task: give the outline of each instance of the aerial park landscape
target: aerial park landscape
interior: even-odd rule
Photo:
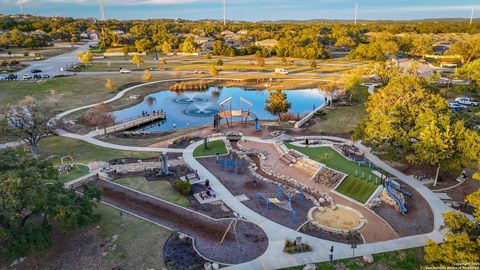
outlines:
[[[70,3],[43,0],[38,3],[29,1],[7,1],[0,17],[0,265],[2,269],[412,269],[480,269],[480,46],[480,22],[475,16],[477,6],[462,2],[454,7],[429,1],[423,6],[381,4],[378,8],[365,3],[286,1],[276,9],[272,3],[259,3],[257,9],[224,1],[145,1],[122,3],[101,0]],[[162,7],[165,14],[152,16],[149,9]],[[320,15],[310,15],[312,7],[320,10]],[[186,18],[162,19],[180,14]],[[85,9],[84,15],[71,8]],[[449,7],[453,15],[443,13]]]

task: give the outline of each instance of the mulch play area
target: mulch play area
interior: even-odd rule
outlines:
[[[255,224],[242,220],[238,222],[237,230],[238,244],[232,232],[228,233],[223,244],[219,243],[229,224],[232,219],[217,220],[186,209],[139,193],[107,181],[97,180],[96,184],[102,191],[102,201],[131,212],[160,224],[191,236],[195,239],[194,243],[197,250],[204,256],[211,260],[226,264],[236,264],[252,260],[264,253],[268,245],[268,239],[265,233]]]

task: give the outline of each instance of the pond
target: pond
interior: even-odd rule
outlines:
[[[182,93],[178,93],[168,90],[162,91],[149,95],[140,103],[136,105],[113,113],[116,122],[120,122],[133,117],[142,115],[142,112],[165,111],[167,118],[165,121],[159,122],[143,127],[142,130],[155,131],[159,131],[170,130],[174,128],[182,128],[207,125],[213,125],[213,116],[221,110],[219,104],[226,99],[232,97],[232,110],[240,110],[241,97],[253,104],[250,111],[261,120],[272,120],[277,118],[265,110],[265,101],[268,96],[268,90],[251,90],[234,87],[223,88],[211,87],[204,91],[190,91]],[[304,90],[290,90],[284,91],[287,95],[288,100],[292,105],[289,112],[298,115],[302,116],[310,112],[315,108],[324,104],[325,100],[324,96],[316,89],[306,89]],[[243,109],[247,110],[247,106],[244,102]],[[226,105],[227,109],[231,105]]]

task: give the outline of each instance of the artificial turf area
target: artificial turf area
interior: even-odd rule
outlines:
[[[212,141],[208,142],[208,148],[205,148],[203,144],[200,145],[194,150],[193,155],[194,157],[211,156],[212,156],[218,153],[218,154],[223,155],[228,153],[225,144],[223,140],[214,140],[216,141]]]
[[[367,166],[359,166],[357,163],[350,161],[329,146],[321,147],[312,147],[308,148],[295,146],[286,142],[285,144],[288,148],[296,150],[308,156],[312,159],[321,163],[322,163],[331,168],[343,172],[349,176],[336,188],[336,191],[353,199],[364,204],[379,185],[374,182],[378,177],[372,173],[373,170]],[[371,176],[372,181],[368,181],[370,176]],[[363,175],[365,179],[361,179]],[[377,183],[381,183],[379,179]]]

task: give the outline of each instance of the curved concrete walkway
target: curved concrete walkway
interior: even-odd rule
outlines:
[[[94,138],[96,134],[92,133],[85,135],[72,134],[63,130],[57,130],[58,134],[65,137],[82,140],[95,145],[108,148],[131,151],[166,152],[182,153],[185,161],[188,165],[197,170],[201,178],[207,178],[219,197],[232,209],[245,218],[261,227],[267,234],[269,238],[269,245],[265,253],[253,261],[229,267],[229,269],[276,269],[316,262],[327,261],[331,245],[335,247],[334,259],[346,258],[351,257],[351,247],[348,245],[320,239],[297,232],[272,221],[251,210],[243,204],[211,173],[200,164],[193,156],[193,150],[204,142],[199,141],[184,149],[137,147],[120,145],[104,142]],[[425,199],[432,209],[434,216],[434,231],[430,233],[368,244],[359,245],[356,252],[358,256],[416,247],[425,246],[427,239],[439,242],[443,241],[443,233],[440,227],[443,223],[442,213],[451,209],[444,203],[431,191],[413,178],[405,175],[387,164],[371,153],[370,149],[358,143],[354,143],[373,163],[415,188]],[[312,246],[313,252],[290,255],[283,252],[283,246],[286,239],[294,239],[298,236],[302,236],[304,242]],[[57,120],[71,113],[89,108],[98,105],[112,102],[124,96],[127,92],[146,85],[164,82],[170,82],[179,80],[163,80],[130,87],[120,92],[114,97],[106,101],[73,109],[62,113],[56,116]],[[276,140],[264,140],[253,137],[247,137],[251,140],[272,143]],[[352,143],[351,141],[339,138],[323,136],[327,138]],[[198,78],[187,78],[180,81],[194,80]],[[239,80],[223,78],[223,80]]]
[[[328,261],[330,247],[334,245],[334,258],[337,259],[351,257],[351,246],[317,238],[303,234],[274,222],[253,211],[242,203],[232,194],[228,190],[215,176],[202,166],[193,156],[193,150],[204,142],[200,141],[189,146],[183,153],[183,157],[186,163],[194,169],[198,170],[200,177],[209,179],[212,187],[220,198],[234,211],[240,214],[245,218],[260,226],[267,234],[270,240],[268,249],[262,256],[250,262],[228,267],[228,269],[276,269],[295,266],[315,262]],[[399,172],[380,160],[370,153],[369,149],[359,144],[369,159],[378,166],[382,168],[403,180],[414,188],[425,197],[432,209],[435,217],[435,230],[431,233],[406,237],[397,239],[367,244],[358,245],[356,252],[357,256],[361,256],[365,254],[371,254],[416,247],[424,246],[429,239],[438,242],[443,241],[443,234],[440,230],[440,226],[443,221],[441,213],[451,209],[428,189],[419,183],[415,183]],[[304,242],[312,246],[313,252],[291,255],[283,252],[283,246],[286,239],[294,240],[296,236],[301,236]]]

